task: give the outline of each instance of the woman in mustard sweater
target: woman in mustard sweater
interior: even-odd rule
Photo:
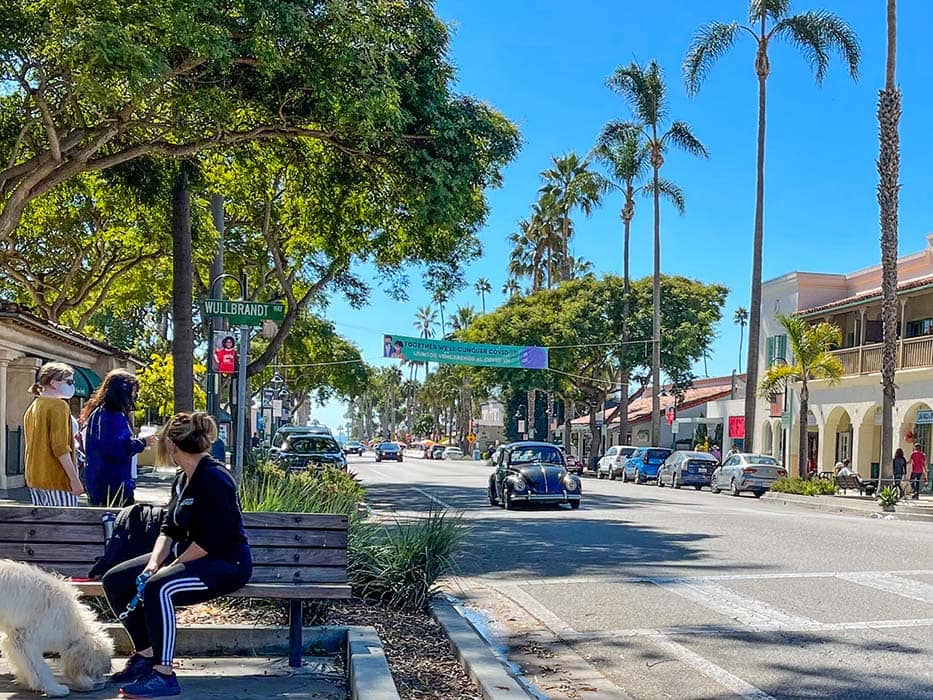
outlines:
[[[78,498],[84,491],[74,460],[74,441],[71,412],[67,402],[74,394],[74,369],[67,364],[54,362],[47,363],[40,368],[38,379],[31,389],[36,397],[25,413],[23,420],[25,435],[25,478],[31,494],[33,506],[78,506]]]

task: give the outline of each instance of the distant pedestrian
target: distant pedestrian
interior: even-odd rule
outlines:
[[[258,449],[261,445],[261,440],[257,432],[254,432],[251,439],[251,445],[253,449]]]
[[[912,499],[919,500],[921,487],[922,483],[926,480],[927,465],[926,460],[926,456],[920,444],[916,443],[909,459],[911,466],[910,480],[912,488]]]
[[[898,492],[900,498],[904,498],[905,492],[902,482],[907,470],[907,461],[904,456],[903,449],[898,448],[895,453],[892,466],[893,470],[894,485]]]
[[[40,506],[78,506],[78,498],[84,491],[74,459],[75,446],[71,412],[67,402],[74,396],[74,369],[65,363],[51,362],[41,366],[37,380],[31,390],[36,397],[24,414],[23,421],[25,436],[25,475],[33,505]]]
[[[715,458],[716,461],[721,463],[722,457],[721,450],[718,445],[713,445],[710,451],[711,455]]]
[[[127,370],[117,369],[109,372],[82,410],[81,421],[85,436],[86,468],[85,472],[89,503],[96,506],[125,506],[135,503],[135,480],[132,467],[133,457],[156,442],[155,434],[144,438],[134,438],[131,421],[139,389],[138,379]]]

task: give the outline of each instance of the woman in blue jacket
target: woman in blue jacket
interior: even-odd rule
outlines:
[[[134,439],[130,421],[139,387],[138,379],[126,370],[117,369],[108,373],[100,386],[82,410],[81,417],[86,458],[85,476],[88,498],[91,505],[100,506],[130,505],[135,502],[134,495],[135,483],[132,473],[132,458],[154,442],[154,435],[144,439]]]

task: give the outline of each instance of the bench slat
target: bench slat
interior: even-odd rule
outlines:
[[[343,515],[282,513],[264,512],[260,513],[243,513],[244,524],[248,530],[259,528],[294,529],[329,530],[345,530],[348,526],[348,518]]]
[[[254,566],[251,581],[259,583],[281,583],[312,584],[317,582],[332,583],[342,583],[347,581],[347,571],[346,566],[318,567]]]
[[[311,585],[290,585],[260,584],[250,583],[243,588],[229,595],[231,597],[250,598],[248,597],[278,599],[347,599],[351,597],[351,591],[350,586],[337,584]],[[103,596],[103,588],[101,582],[73,582],[72,584],[83,596]]]
[[[346,549],[348,542],[348,535],[346,530],[284,530],[262,529],[249,529],[247,533],[251,546],[260,547],[281,547],[300,548],[304,547],[321,548],[333,548]]]

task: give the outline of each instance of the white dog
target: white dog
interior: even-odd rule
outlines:
[[[11,665],[19,683],[35,691],[43,692],[50,697],[63,697],[69,695],[69,687],[81,691],[88,691],[100,686],[111,669],[113,642],[96,620],[93,612],[77,600],[77,591],[63,579],[33,566],[0,558],[0,633],[5,634],[0,644],[0,650]],[[58,683],[43,658],[44,653],[57,653],[61,656],[63,673],[68,686]]]

